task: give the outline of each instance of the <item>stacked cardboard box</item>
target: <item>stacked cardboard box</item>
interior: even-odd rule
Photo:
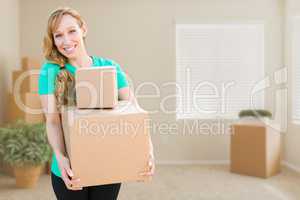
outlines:
[[[17,70],[12,72],[12,81],[13,91],[23,93],[29,92],[33,93],[37,93],[38,89],[38,77],[39,75],[37,74],[38,70],[36,69],[29,70],[25,70],[21,69],[23,70]]]
[[[26,70],[35,69],[40,69],[41,63],[41,61],[39,59],[27,57],[23,57],[21,61],[22,65],[22,69],[26,71]]]
[[[38,94],[38,85],[39,69],[42,63],[37,59],[27,57],[23,57],[21,62],[22,66],[20,70],[16,70],[12,72],[12,92],[8,93],[7,96],[6,117],[5,121],[8,123],[12,123],[20,119],[27,123],[38,123],[44,121],[44,117],[42,113],[41,107],[41,103]],[[0,162],[0,170],[9,175],[13,175],[13,169],[8,165]],[[47,168],[47,163],[42,173],[45,173]]]
[[[10,94],[9,93],[8,98],[9,100],[7,110],[8,108],[7,118],[8,122],[13,122],[19,119],[23,120],[27,123],[37,123],[42,122],[44,121],[44,117],[42,113],[41,107],[41,103],[39,97],[37,93],[20,93],[16,95]]]
[[[231,146],[231,150],[230,154],[231,158],[230,168],[231,172],[247,175],[265,178],[275,175],[279,173],[281,169],[281,139],[280,128],[277,124],[273,123],[268,123],[257,121],[244,121],[232,125]]]
[[[77,108],[112,108],[116,106],[118,101],[118,93],[116,85],[117,85],[116,75],[116,71],[114,67],[102,67],[100,68],[79,68],[76,73],[76,77],[75,77],[77,85],[76,89],[77,101]]]
[[[66,146],[72,169],[75,175],[81,179],[80,184],[83,186],[88,186],[115,183],[127,181],[146,180],[139,176],[139,172],[147,170],[147,163],[149,156],[149,136],[148,117],[147,112],[141,110],[135,105],[127,101],[120,101],[115,109],[104,109],[84,110],[71,107],[64,111],[62,117],[64,134]]]
[[[38,84],[39,70],[41,63],[36,59],[26,57],[22,59],[22,69],[18,70],[12,72],[12,92],[8,94],[7,107],[7,114],[6,121],[11,123],[19,119],[23,120],[28,123],[38,123],[44,121],[44,117],[42,113],[41,107],[41,103],[38,94]]]
[[[66,147],[71,166],[75,176],[74,178],[80,178],[80,186],[89,186],[140,180],[150,180],[139,175],[139,173],[147,170],[148,164],[150,141],[148,113],[142,109],[135,103],[128,101],[119,101],[114,108],[107,109],[95,109],[91,108],[91,104],[86,100],[88,92],[89,88],[81,88],[80,91],[76,90],[77,100],[81,99],[83,103],[79,107],[63,107],[62,112],[62,122]],[[116,81],[108,81],[109,77],[114,80],[113,76],[107,76],[105,82],[101,87],[99,77],[94,74],[98,74],[87,69],[87,73],[93,73],[88,79],[84,79],[98,91],[100,87],[108,92],[102,95],[117,95],[111,90],[106,89],[116,87]],[[104,98],[114,101],[115,97]],[[112,106],[114,102],[105,102]],[[94,68],[100,71],[105,69]],[[88,74],[82,73],[85,77]],[[81,76],[76,79],[80,80]],[[81,84],[77,81],[76,84]]]

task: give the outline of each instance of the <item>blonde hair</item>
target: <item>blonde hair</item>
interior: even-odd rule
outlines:
[[[43,50],[45,58],[49,61],[56,64],[60,65],[61,69],[56,78],[55,85],[55,93],[54,93],[56,100],[56,107],[61,113],[61,109],[63,105],[71,106],[76,104],[75,83],[74,77],[69,71],[65,69],[65,65],[69,60],[59,52],[54,42],[53,32],[57,29],[61,20],[64,15],[69,15],[73,17],[77,20],[79,27],[82,27],[85,23],[81,16],[76,10],[66,7],[60,8],[52,12],[48,20],[47,29],[46,35],[45,35],[43,43]]]
[[[61,112],[62,106],[72,106],[76,105],[76,104],[75,82],[74,77],[68,70],[64,69],[60,71],[56,78],[56,83],[55,81],[56,87],[55,92],[56,106],[58,111]]]
[[[61,66],[64,66],[68,61],[66,57],[60,53],[55,45],[54,40],[53,33],[58,27],[64,15],[69,15],[76,19],[79,26],[80,27],[82,27],[85,23],[83,19],[77,11],[71,8],[65,7],[61,8],[59,8],[52,12],[48,20],[46,33],[44,37],[43,44],[43,52],[45,57],[48,61],[52,62]]]

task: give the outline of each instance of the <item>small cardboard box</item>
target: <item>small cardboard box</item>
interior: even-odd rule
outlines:
[[[103,66],[105,67],[99,67],[79,68],[76,73],[75,78],[76,86],[76,90],[77,108],[111,108],[115,107],[118,101],[118,96],[116,75],[116,71],[114,67],[108,66],[109,67]]]
[[[27,71],[23,70],[17,70],[12,72],[12,79],[13,85],[12,83],[13,89],[14,92],[15,88],[15,87],[19,87],[19,92],[21,93],[32,92],[36,93],[38,90],[38,86],[39,72],[36,70],[32,71],[28,70]]]
[[[149,155],[149,139],[148,116],[147,112],[132,104],[127,101],[120,101],[114,109],[80,109],[73,107],[63,108],[62,119],[66,148],[73,172],[76,178],[80,178],[80,186],[89,186],[116,183],[128,181],[149,180],[145,177],[140,176],[139,173],[147,170],[147,166]]]
[[[232,125],[231,130],[232,130],[230,150],[230,168],[231,172],[247,175],[265,178],[275,175],[280,172],[281,168],[280,164],[281,162],[281,137],[280,130],[276,124],[266,124],[262,122],[248,123],[250,122],[240,122]]]
[[[8,94],[7,108],[6,113],[7,113],[7,117],[6,121],[10,123],[12,123],[19,119],[24,120],[24,122],[31,123],[38,123],[43,122],[45,121],[44,116],[42,112],[42,108],[39,96],[37,93],[23,93],[25,94],[20,94],[19,97],[13,96],[12,94]],[[19,99],[18,104],[16,100],[16,99]]]
[[[41,65],[41,61],[39,59],[30,57],[24,57],[21,59],[22,69],[26,71],[26,70],[35,69],[40,69]]]

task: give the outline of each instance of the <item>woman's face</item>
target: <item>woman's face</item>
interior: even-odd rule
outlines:
[[[69,15],[64,15],[62,18],[57,30],[55,30],[53,34],[54,42],[59,52],[63,55],[69,59],[73,59],[81,56],[84,51],[84,43],[83,39],[86,35],[86,29],[84,26],[80,27],[76,19],[73,17]]]

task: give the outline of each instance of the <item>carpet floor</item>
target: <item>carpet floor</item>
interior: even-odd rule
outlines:
[[[279,175],[266,179],[252,177],[235,174],[229,172],[229,167],[225,165],[160,165],[156,167],[156,172],[151,182],[143,183],[139,182],[123,183],[120,191],[118,200],[254,200],[300,200],[300,174],[283,167],[282,171]],[[0,200],[56,200],[52,189],[49,175],[42,175],[39,180],[38,185],[35,189],[17,189],[15,186],[15,179],[7,175],[0,174]]]

